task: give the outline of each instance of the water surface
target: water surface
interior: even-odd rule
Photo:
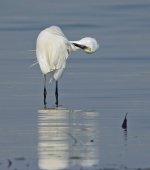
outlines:
[[[61,1],[41,0],[30,0],[25,1],[15,0],[13,2],[0,0],[0,5],[0,69],[0,169],[30,169],[34,170],[51,169],[104,169],[108,168],[115,169],[136,169],[140,168],[144,169],[150,167],[150,116],[149,112],[150,108],[150,50],[149,46],[150,42],[150,2],[146,0],[140,1],[141,0],[134,1],[128,0],[124,1],[114,0],[73,1],[65,0]],[[40,113],[37,111],[43,108],[43,80],[38,65],[30,69],[30,65],[35,61],[35,44],[38,33],[43,29],[51,25],[57,25],[61,27],[69,40],[77,40],[88,35],[96,38],[100,44],[100,49],[92,55],[87,55],[82,52],[78,52],[72,55],[68,60],[67,67],[62,78],[59,83],[60,103],[65,110],[45,113]],[[47,84],[48,88],[48,107],[54,106],[54,84]],[[128,128],[126,132],[120,127],[127,111],[128,113]]]

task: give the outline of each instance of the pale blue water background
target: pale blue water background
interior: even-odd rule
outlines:
[[[1,0],[0,3],[0,169],[36,170],[45,169],[86,169],[96,170],[105,168],[116,169],[125,169],[150,168],[150,54],[150,1],[146,0],[128,0],[124,1],[118,0],[88,0],[84,1],[56,0],[28,0],[24,1],[20,0],[7,1]],[[38,33],[43,29],[52,25],[59,25],[70,40],[77,40],[88,35],[96,38],[100,44],[100,49],[94,55],[88,55],[78,51],[69,58],[65,72],[59,84],[60,102],[67,110],[55,114],[41,113],[37,111],[43,107],[43,80],[38,66],[30,68],[35,59],[35,44]],[[54,85],[49,85],[48,92],[49,90],[48,105],[50,106],[54,104]],[[128,112],[128,131],[126,133],[120,128],[126,112]],[[8,168],[9,163],[8,159],[12,161],[12,165]],[[48,159],[48,162],[42,163]]]

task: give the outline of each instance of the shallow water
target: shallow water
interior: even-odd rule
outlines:
[[[150,50],[149,46],[150,42],[150,2],[146,0],[129,1],[110,0],[92,1],[72,1],[66,0],[62,1],[40,0],[21,1],[17,0],[11,2],[5,1],[0,1],[0,65],[0,169],[14,169],[23,170],[30,169],[34,170],[67,169],[88,169],[92,170],[105,169],[136,169],[140,168],[144,169],[150,167],[150,116],[149,112],[150,108]],[[38,66],[32,67],[29,66],[35,61],[35,44],[37,35],[41,30],[50,25],[59,25],[70,40],[77,40],[88,35],[96,38],[100,44],[100,49],[92,55],[87,55],[82,52],[78,52],[72,55],[68,60],[67,67],[62,78],[59,83],[60,103],[64,109],[61,109],[42,113],[37,111],[43,108],[43,80]],[[54,84],[47,84],[48,88],[48,107],[54,106]],[[128,112],[128,127],[126,132],[121,127],[126,112]]]

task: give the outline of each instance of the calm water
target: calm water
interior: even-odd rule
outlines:
[[[0,119],[0,169],[5,170],[9,169],[28,170],[60,170],[64,169],[69,170],[97,170],[109,168],[112,169],[136,169],[141,168],[145,169],[150,167],[150,55],[150,1],[146,0],[128,0],[124,1],[116,0],[99,0],[73,1],[65,0],[61,1],[43,0],[28,0],[24,1],[16,0],[11,1],[5,0],[0,2]],[[39,111],[43,106],[43,82],[41,73],[38,66],[32,67],[29,66],[35,61],[35,44],[37,35],[41,30],[51,25],[59,25],[70,40],[77,40],[88,35],[96,38],[100,44],[100,49],[92,55],[87,55],[82,52],[78,52],[72,55],[68,60],[67,67],[62,78],[59,83],[60,102],[64,109],[54,110],[47,112]],[[54,84],[48,84],[48,106],[54,105]],[[127,131],[122,130],[121,126],[126,112],[128,112],[128,127]]]

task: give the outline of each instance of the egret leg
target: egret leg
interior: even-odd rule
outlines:
[[[55,103],[57,108],[58,106],[58,81],[56,81],[56,85],[55,92],[56,102]]]
[[[47,94],[46,85],[46,75],[44,75],[44,94],[43,92],[44,96],[44,109],[48,108],[45,106],[47,105],[46,98]]]

